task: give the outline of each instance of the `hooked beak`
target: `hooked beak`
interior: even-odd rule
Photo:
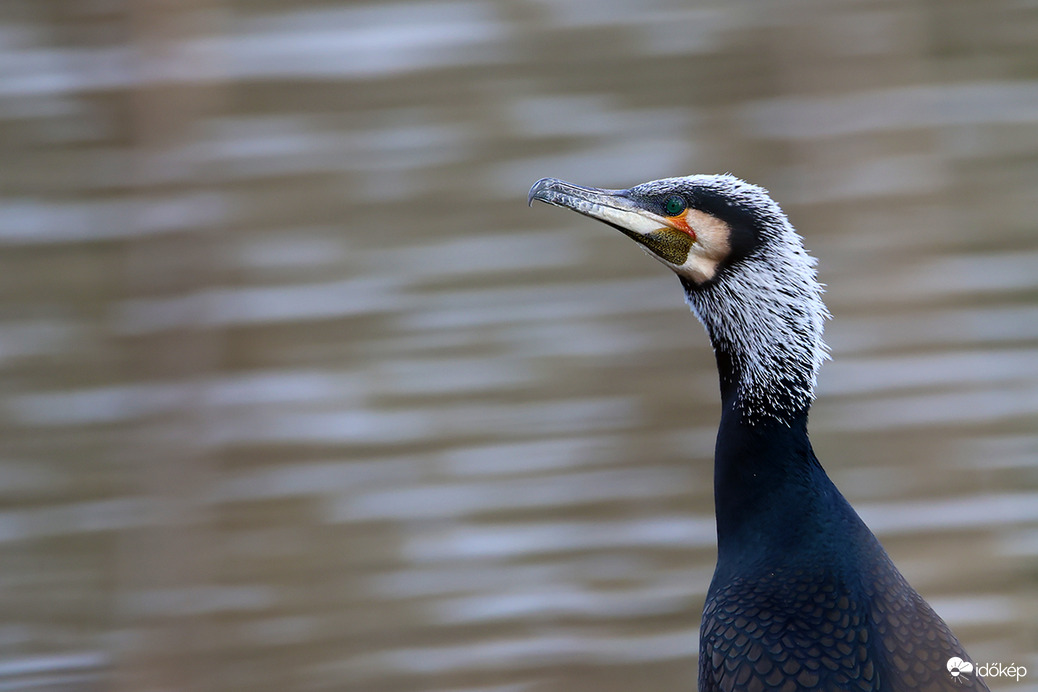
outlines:
[[[534,200],[569,209],[604,222],[625,233],[648,233],[668,225],[664,218],[648,211],[629,198],[626,190],[612,190],[579,186],[554,178],[542,178],[533,185],[528,196],[528,204],[532,206]]]
[[[533,185],[528,196],[528,205],[536,199],[551,205],[567,208],[610,225],[642,245],[665,262],[681,266],[687,259],[694,237],[687,226],[681,227],[682,219],[664,217],[646,208],[630,196],[629,190],[611,190],[579,186],[554,178],[542,178]]]

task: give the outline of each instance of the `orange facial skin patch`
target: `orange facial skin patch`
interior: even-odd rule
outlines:
[[[688,222],[688,208],[680,214],[675,216],[665,217],[667,222],[671,227],[688,235],[694,243],[696,240],[696,233],[691,227]]]

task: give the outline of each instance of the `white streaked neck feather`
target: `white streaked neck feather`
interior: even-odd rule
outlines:
[[[709,333],[715,350],[724,350],[731,358],[737,380],[737,406],[748,421],[754,424],[767,416],[789,425],[792,415],[807,408],[813,399],[818,370],[829,354],[823,339],[824,321],[830,316],[821,298],[823,290],[816,277],[816,260],[807,254],[798,235],[776,204],[762,191],[769,218],[761,232],[763,244],[748,257],[728,268],[713,282],[703,287],[686,286],[687,302]]]

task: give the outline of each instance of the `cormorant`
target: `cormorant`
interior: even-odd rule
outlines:
[[[885,692],[988,689],[950,629],[901,575],[877,540],[827,476],[813,452],[806,428],[819,367],[829,355],[822,336],[826,312],[813,258],[806,253],[799,235],[766,190],[729,175],[695,175],[651,181],[625,190],[602,190],[544,177],[533,185],[527,199],[567,208],[615,227],[678,275],[689,306],[708,331],[719,371],[722,411],[715,450],[714,487],[718,558],[705,603],[700,635],[699,688],[701,692],[807,690]]]

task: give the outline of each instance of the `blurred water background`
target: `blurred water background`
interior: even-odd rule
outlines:
[[[1038,689],[1038,2],[1031,0],[824,0],[748,1],[430,0],[425,2],[6,0],[0,8],[0,690],[554,692],[695,689],[698,618],[714,562],[711,453],[719,405],[713,358],[674,278],[617,232],[561,210],[525,207],[528,185],[546,174],[606,188],[692,172],[731,172],[772,189],[818,257],[834,319],[827,330],[835,360],[823,368],[812,428],[817,454],[914,584],[950,623],[976,660],[1028,666],[1024,680],[989,679],[992,689]]]

